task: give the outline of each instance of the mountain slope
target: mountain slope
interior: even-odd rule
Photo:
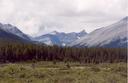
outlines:
[[[53,32],[40,36],[35,38],[35,40],[40,42],[43,43],[47,44],[48,45],[55,45],[64,46],[82,37],[86,35],[87,33],[84,31],[82,31],[78,33],[73,32],[71,33],[66,33],[54,31]]]
[[[0,30],[0,43],[4,42],[2,43],[9,42],[18,42],[27,43],[28,41],[22,38],[20,38],[20,37],[10,33],[8,33],[5,31],[1,29]]]
[[[1,29],[7,32],[8,33],[10,33],[18,36],[27,40],[31,40],[30,39],[27,35],[20,31],[17,27],[13,26],[10,24],[1,24],[0,22],[0,29]]]
[[[39,42],[42,43],[49,45],[59,45],[60,47],[61,43],[57,36],[55,35],[49,34],[45,34],[47,35],[43,35],[39,37],[36,37],[34,40]]]
[[[0,22],[0,42],[4,42],[2,43],[7,42],[14,42],[27,43],[32,43],[32,41],[28,38],[29,37],[20,31],[20,30],[13,26],[9,24],[1,24]]]
[[[128,31],[127,27],[128,28],[127,24],[128,26],[128,17],[126,17],[124,18],[118,22],[106,27],[101,28],[94,31],[82,38],[78,40],[77,40],[74,42],[70,44],[69,45],[69,46],[84,47],[125,47],[127,46],[127,42],[128,34],[127,36]]]

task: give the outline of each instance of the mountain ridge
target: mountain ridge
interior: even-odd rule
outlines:
[[[8,33],[10,33],[18,36],[27,40],[31,40],[30,39],[28,36],[28,35],[25,34],[17,28],[17,27],[10,24],[4,24],[0,23],[0,28]]]
[[[88,34],[84,37],[79,40],[77,40],[74,42],[70,44],[69,45],[69,46],[84,47],[126,47],[127,45],[127,41],[128,35],[127,37],[128,28],[127,30],[128,20],[127,21],[128,17],[126,17],[117,22],[108,26],[95,30],[92,32]],[[124,42],[123,44],[121,43]],[[114,44],[113,42],[114,42],[115,42]],[[112,46],[112,42],[113,44]]]
[[[63,46],[67,45],[67,44],[72,42],[77,39],[87,34],[85,31],[78,32],[78,33],[75,32],[67,33],[54,31],[53,32],[37,37],[35,37],[35,39],[36,41],[44,43],[48,45],[54,45]],[[51,43],[46,43],[49,42]],[[56,43],[57,42],[59,43]]]
[[[7,39],[8,41],[11,40],[25,41],[25,42],[27,41],[37,43],[35,44],[42,43],[48,45],[54,45],[63,46],[80,47],[127,47],[128,31],[128,16],[126,16],[126,17],[112,24],[105,27],[100,28],[95,30],[90,33],[86,33],[85,29],[79,32],[69,32],[71,33],[59,32],[55,31],[39,36],[33,38],[25,34],[16,27],[10,24],[4,24],[0,23],[0,39]]]

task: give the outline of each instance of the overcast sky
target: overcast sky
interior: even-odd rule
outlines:
[[[84,29],[88,32],[90,32],[97,28],[100,28],[115,22],[121,19],[126,16],[127,16],[128,7],[126,7],[128,4],[127,0],[0,0],[0,22],[5,24],[8,23],[12,24],[16,26],[25,33],[31,35],[37,35],[47,33],[52,31],[55,30],[63,32],[71,32],[73,31],[78,32]]]

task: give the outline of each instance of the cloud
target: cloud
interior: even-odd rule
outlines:
[[[83,0],[0,0],[0,22],[5,23],[9,23],[15,25],[21,30],[27,34],[33,35],[37,35],[42,34],[53,31],[54,30],[65,32],[77,31],[77,32],[81,30],[82,29],[84,29],[89,32],[97,28],[99,28],[106,25],[116,21],[122,18],[128,14],[127,0]]]

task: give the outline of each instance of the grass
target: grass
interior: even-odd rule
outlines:
[[[0,67],[0,83],[127,83],[127,64],[125,63],[115,63],[111,64],[107,63],[101,64],[85,64],[73,63],[69,63],[68,67],[67,68],[67,64],[62,62],[58,62],[55,64],[52,63],[54,62],[38,62],[36,63],[19,63],[1,64]]]

